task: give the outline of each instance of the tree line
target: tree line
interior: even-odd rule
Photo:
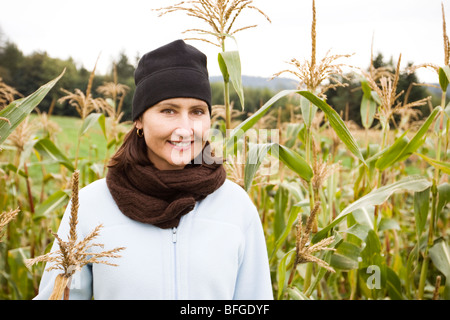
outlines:
[[[85,91],[91,71],[84,66],[78,66],[72,58],[64,60],[52,57],[46,52],[34,52],[26,56],[16,44],[10,41],[3,41],[0,34],[0,77],[4,83],[14,88],[24,96],[31,94],[41,85],[58,76],[65,67],[65,75],[45,98],[38,107],[40,111],[63,116],[78,116],[77,111],[66,102],[60,103],[56,101],[66,94],[61,89],[73,92],[76,88]],[[327,103],[340,113],[344,120],[351,120],[361,126],[361,122],[359,109],[363,93],[361,89],[360,77],[355,74],[348,74],[346,78],[340,80],[348,86],[326,91]],[[123,109],[124,114],[122,121],[131,119],[131,111],[132,99],[135,88],[134,79],[134,71],[138,61],[131,61],[124,52],[120,52],[114,62],[118,82],[129,87],[129,91],[124,100]],[[248,87],[244,86],[245,108],[243,112],[237,95],[232,89],[230,98],[234,105],[234,109],[240,111],[237,116],[241,121],[257,110],[277,92],[265,87]],[[411,85],[419,82],[415,73],[409,74],[404,70],[400,75],[398,90],[408,92],[408,101],[415,101],[433,94],[424,87]],[[282,112],[279,116],[281,121],[288,121],[299,102],[286,97],[276,102],[276,106],[282,107]],[[92,94],[94,98],[101,95],[95,89],[104,83],[113,81],[113,65],[109,74],[94,74]],[[212,82],[212,105],[223,105],[223,88],[221,82]],[[373,64],[375,68],[382,67],[389,67],[394,68],[393,60],[386,61],[381,53],[374,58]],[[420,111],[421,118],[427,116],[430,112],[428,106],[421,106]],[[405,97],[405,93],[398,99],[401,103]]]

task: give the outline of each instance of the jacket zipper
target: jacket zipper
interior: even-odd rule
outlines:
[[[178,299],[177,283],[177,258],[176,260],[177,252],[176,248],[177,238],[177,227],[173,227],[172,230],[172,239],[173,245],[174,269],[173,267],[174,275],[174,298],[177,299]]]

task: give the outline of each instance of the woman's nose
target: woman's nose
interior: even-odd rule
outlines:
[[[193,134],[194,130],[194,126],[193,121],[189,118],[190,117],[186,114],[181,113],[179,118],[177,122],[177,126],[173,132],[173,136],[174,135],[185,138],[189,138],[194,135]]]
[[[178,127],[173,131],[172,135],[172,139],[175,140],[185,140],[190,139],[193,135],[193,130],[189,130],[188,128],[182,127]]]

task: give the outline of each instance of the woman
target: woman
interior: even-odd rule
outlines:
[[[264,236],[258,213],[246,192],[236,184],[226,179],[226,174],[221,162],[208,154],[207,132],[211,125],[211,92],[204,54],[180,39],[148,53],[141,58],[135,73],[136,90],[133,100],[133,118],[136,127],[127,134],[122,145],[110,161],[107,177],[80,189],[77,232],[80,239],[100,223],[104,225],[96,242],[105,244],[105,248],[126,247],[121,253],[122,257],[113,261],[117,266],[99,264],[87,265],[73,276],[69,299],[273,299],[270,274]],[[47,299],[52,291],[57,271],[47,271],[43,274],[37,299]],[[69,231],[70,202],[58,232],[64,240]]]

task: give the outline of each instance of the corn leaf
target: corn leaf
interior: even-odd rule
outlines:
[[[358,259],[360,257],[361,249],[354,244],[349,242],[344,241],[340,243],[336,250],[331,257],[330,264],[333,268],[341,269],[346,271],[358,268],[359,264]]]
[[[38,206],[36,207],[36,211],[33,217],[34,221],[35,220],[42,218],[49,218],[52,212],[53,212],[64,205],[69,198],[69,195],[65,192],[61,190],[59,190],[54,193]]]
[[[271,155],[279,159],[288,167],[293,171],[298,174],[301,178],[308,182],[312,179],[313,175],[313,171],[309,165],[298,153],[293,150],[288,148],[283,145],[276,143],[272,143],[275,147],[269,148],[268,151]]]
[[[426,136],[428,129],[442,109],[442,108],[438,106],[433,111],[422,125],[413,138],[409,141],[405,136],[406,132],[398,139],[394,143],[377,161],[375,165],[379,170],[383,170],[389,167],[398,161],[402,161],[409,157],[413,153],[425,142]]]
[[[370,128],[373,122],[376,111],[377,104],[375,100],[373,99],[371,90],[367,80],[362,80],[361,83],[362,89],[363,91],[363,95],[360,107],[361,119],[363,125],[366,129]]]
[[[395,140],[395,142],[381,154],[381,155],[375,163],[375,167],[379,169],[379,170],[383,170],[387,168],[392,165],[405,149],[410,141],[406,135],[408,131],[406,131],[402,136]]]
[[[42,156],[47,156],[54,161],[59,163],[64,166],[72,172],[74,171],[74,167],[72,163],[54,143],[50,140],[46,138],[42,139],[39,139],[34,146],[35,150],[39,152]]]
[[[0,144],[4,142],[6,139],[15,129],[35,108],[39,104],[58,81],[63,75],[65,71],[65,68],[62,73],[56,78],[52,80],[35,91],[35,92],[24,98],[18,99],[12,102],[5,108],[0,112],[0,118],[5,118],[10,121],[0,121]]]
[[[295,260],[295,248],[294,248],[284,255],[280,262],[278,266],[277,272],[278,280],[278,289],[277,298],[280,299],[284,289],[286,280],[286,267],[289,262],[292,258],[292,256]],[[295,270],[291,271],[295,273]]]
[[[289,94],[296,93],[306,98],[323,111],[326,115],[332,128],[333,128],[339,138],[347,147],[352,154],[353,154],[367,166],[367,165],[355,140],[336,111],[330,107],[327,103],[308,91],[288,90],[283,90],[275,95],[267,102],[254,114],[232,130],[225,146],[227,151],[230,150],[234,150],[234,147],[237,142],[245,133],[249,129],[262,117],[277,100]]]
[[[224,60],[223,56],[219,53],[218,57],[218,61],[219,67],[221,71],[224,82],[227,83],[229,82],[230,75],[229,75],[225,60]]]
[[[79,136],[83,136],[88,130],[90,128],[97,122],[100,126],[104,135],[104,136],[106,140],[105,114],[101,113],[90,113],[84,120],[81,127],[79,132]]]
[[[310,181],[313,175],[312,169],[304,159],[296,152],[283,145],[276,143],[269,143],[267,144],[249,144],[249,149],[246,162],[244,178],[244,186],[245,190],[249,189],[255,174],[267,154],[268,153],[281,161],[289,168],[306,181]]]
[[[441,238],[441,239],[437,240],[434,245],[430,248],[429,253],[431,259],[436,268],[446,277],[444,295],[443,299],[450,299],[450,249],[448,245],[445,240]]]
[[[24,260],[30,258],[30,247],[21,247],[8,250],[7,259],[10,269],[10,279],[15,285],[17,289],[16,293],[17,295],[13,300],[23,300],[31,284],[29,280],[28,273],[28,269],[20,267],[24,264]]]
[[[348,150],[360,160],[367,166],[367,165],[355,140],[349,131],[345,124],[336,111],[332,108],[325,102],[313,94],[307,91],[297,91],[297,93],[305,97],[322,110],[326,115],[331,126],[334,130],[337,135],[343,143],[347,146]]]
[[[450,184],[446,182],[447,183],[442,183],[442,184],[438,186],[438,200],[437,211],[437,215],[439,215],[444,207],[445,205],[446,207],[447,203],[450,203]]]
[[[448,278],[450,278],[450,250],[448,245],[442,237],[441,239],[437,240],[435,244],[430,248],[429,253],[434,265]]]
[[[242,122],[235,128],[231,132],[229,136],[225,145],[226,150],[224,151],[232,152],[237,141],[244,135],[246,131],[253,127],[264,115],[276,101],[289,94],[296,92],[295,90],[285,90],[276,94],[251,116]]]
[[[414,193],[414,211],[416,228],[417,236],[418,241],[424,229],[427,219],[429,209],[430,197],[430,188],[426,188],[426,189],[422,191],[418,191]]]
[[[407,190],[408,191],[421,191],[431,186],[431,183],[426,179],[420,176],[411,176],[405,178],[390,185],[379,188],[372,191],[366,195],[355,201],[344,209],[332,222],[314,235],[312,242],[315,243],[326,237],[329,230],[330,230],[340,222],[350,213],[358,209],[381,204],[384,202],[395,192]]]
[[[294,224],[297,220],[298,215],[301,209],[301,207],[297,206],[291,206],[290,210],[289,215],[288,221],[284,230],[278,237],[275,242],[275,246],[271,254],[270,260],[271,260],[277,255],[275,255],[278,250],[284,242],[291,231]]]
[[[289,298],[293,300],[313,300],[313,299],[309,297],[304,293],[300,291],[297,287],[289,287],[286,289],[289,295]]]
[[[373,122],[376,111],[377,104],[376,103],[373,99],[369,99],[364,96],[363,97],[360,106],[361,120],[363,125],[366,129],[370,128]]]
[[[224,78],[225,82],[231,81],[232,84],[240,100],[241,104],[242,110],[244,110],[244,95],[242,82],[241,75],[241,66],[240,59],[238,51],[225,51],[219,53],[218,60],[220,69]]]
[[[306,126],[311,126],[313,120],[317,110],[317,106],[316,106],[310,101],[306,98],[302,96],[300,98],[300,104],[302,117]]]
[[[292,148],[300,137],[301,131],[305,128],[304,123],[288,123],[286,130],[286,140],[284,143],[285,147]]]
[[[419,153],[414,153],[419,156],[431,165],[438,169],[447,174],[450,174],[450,163],[448,162],[438,161],[434,159],[432,159],[424,155]]]
[[[402,287],[400,279],[396,273],[395,272],[395,271],[388,267],[386,267],[386,284],[389,297],[393,300],[404,300],[404,298],[402,292]]]
[[[258,169],[265,157],[268,151],[272,144],[249,144],[248,147],[247,158],[245,166],[244,181],[244,189],[248,191],[250,187],[254,177]]]
[[[439,81],[442,91],[446,92],[449,83],[450,75],[450,67],[446,66],[439,68]]]
[[[287,210],[288,206],[289,198],[289,190],[283,186],[280,185],[274,196],[274,217],[273,226],[274,234],[275,238],[279,238],[283,231],[286,227],[286,221],[285,214]]]

